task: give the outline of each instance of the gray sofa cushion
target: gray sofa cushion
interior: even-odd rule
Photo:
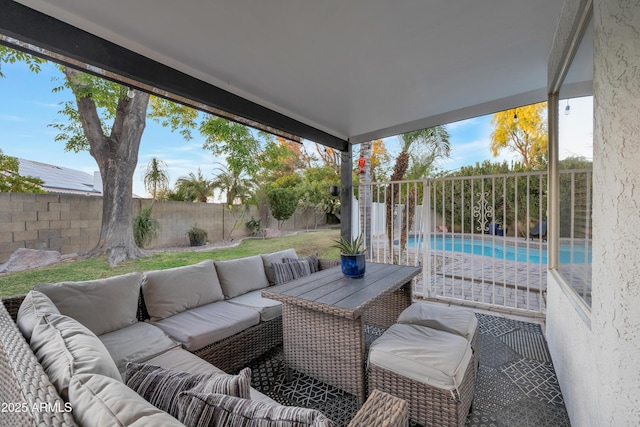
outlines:
[[[260,315],[260,321],[268,321],[276,318],[282,316],[282,303],[273,299],[265,298],[261,295],[262,290],[255,290],[228,300],[227,302],[251,309],[257,311]]]
[[[56,306],[61,313],[77,320],[98,336],[127,326],[137,322],[137,313],[142,273],[138,272],[133,272],[110,278],[76,282],[65,282],[38,285],[34,289],[47,295]]]
[[[267,254],[262,254],[261,256],[263,263],[264,269],[268,279],[269,284],[275,284],[275,278],[270,265],[274,262],[282,263],[284,258],[298,258],[297,254],[294,249],[286,249],[288,250],[279,251]]]
[[[151,324],[143,322],[138,322],[125,328],[102,335],[98,337],[105,346],[122,375],[126,369],[126,364],[132,362],[139,363],[143,362],[180,345],[172,340],[163,330]]]
[[[130,426],[134,427],[163,426],[171,427],[184,425],[164,411],[157,408],[145,400],[134,391],[121,382],[105,376],[92,374],[81,374],[72,378],[69,387],[69,397],[75,419],[81,426]]]
[[[220,394],[212,394],[200,393],[194,390],[180,393],[178,397],[179,410],[178,419],[187,426],[212,427],[220,426],[233,427],[261,427],[265,426],[292,427],[302,427],[306,426],[321,427],[333,427],[334,423],[317,410],[307,408],[283,406],[278,404],[274,405]]]
[[[197,264],[169,269],[145,272],[142,282],[142,290],[146,307],[152,321],[158,321],[189,309],[225,299],[212,260],[205,260]]]
[[[34,328],[44,314],[60,314],[60,312],[52,301],[44,294],[38,291],[32,290],[25,297],[18,311],[16,322],[17,326],[28,341],[30,340]]]
[[[255,256],[215,262],[215,266],[225,298],[232,298],[246,293],[250,291],[264,288],[269,285],[265,272],[261,256],[257,255]]]
[[[248,399],[250,391],[251,372],[250,368],[245,368],[237,375],[232,375],[214,372],[202,374],[196,374],[185,372],[169,370],[161,367],[145,364],[128,364],[126,374],[126,384],[151,404],[165,411],[175,417],[178,413],[178,393],[185,391],[192,390],[204,393],[219,393]]]
[[[45,314],[34,328],[31,341],[31,348],[53,384],[62,397],[66,399],[70,380],[75,375],[84,373],[105,375],[119,381],[123,380],[109,353],[103,344],[89,329],[70,317],[59,314]]]
[[[166,332],[171,338],[180,343],[188,350],[194,351],[213,343],[236,334],[250,327],[259,324],[260,316],[257,311],[223,301],[217,302],[194,308],[153,323]]]

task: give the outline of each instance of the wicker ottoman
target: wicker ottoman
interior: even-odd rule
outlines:
[[[417,325],[407,324],[395,324],[373,343],[370,349],[368,368],[369,390],[377,389],[405,400],[409,403],[409,418],[414,422],[427,426],[464,426],[473,399],[476,371],[473,364],[473,352],[468,341],[458,335]]]

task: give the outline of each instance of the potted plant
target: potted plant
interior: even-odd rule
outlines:
[[[188,232],[187,232],[189,240],[191,246],[202,246],[206,240],[208,236],[208,234],[206,230],[200,228],[195,225],[194,224]]]
[[[364,246],[363,236],[359,235],[355,240],[347,239],[343,237],[339,240],[335,246],[341,250],[341,266],[343,274],[345,277],[357,279],[364,277],[366,266],[366,256]]]

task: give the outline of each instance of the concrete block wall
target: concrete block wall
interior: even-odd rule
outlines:
[[[62,254],[84,253],[96,246],[99,237],[102,215],[102,197],[64,194],[44,194],[0,193],[0,263],[6,262],[14,251],[19,248],[58,250]],[[251,234],[244,224],[253,217],[257,219],[262,217],[253,205],[243,216],[238,208],[231,211],[225,205],[205,203],[167,202],[155,202],[152,215],[162,225],[159,235],[148,248],[188,245],[187,232],[193,224],[206,230],[210,241],[218,241],[226,239],[236,223],[237,225],[230,237],[237,238]],[[284,224],[283,229],[289,231],[314,227],[317,221],[320,226],[326,222],[324,217],[316,221],[312,211],[298,212]],[[133,216],[138,215],[141,209],[152,202],[147,199],[133,199]],[[277,222],[273,219],[269,219],[266,227],[277,228]]]

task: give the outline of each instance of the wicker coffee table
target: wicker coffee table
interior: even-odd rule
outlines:
[[[262,291],[262,296],[283,302],[283,333],[285,360],[288,366],[357,396],[360,404],[366,399],[364,323],[387,328],[393,324],[401,312],[412,303],[411,280],[420,272],[421,268],[368,262],[364,279],[349,279],[344,277],[339,266],[318,272],[282,285],[271,287]]]

